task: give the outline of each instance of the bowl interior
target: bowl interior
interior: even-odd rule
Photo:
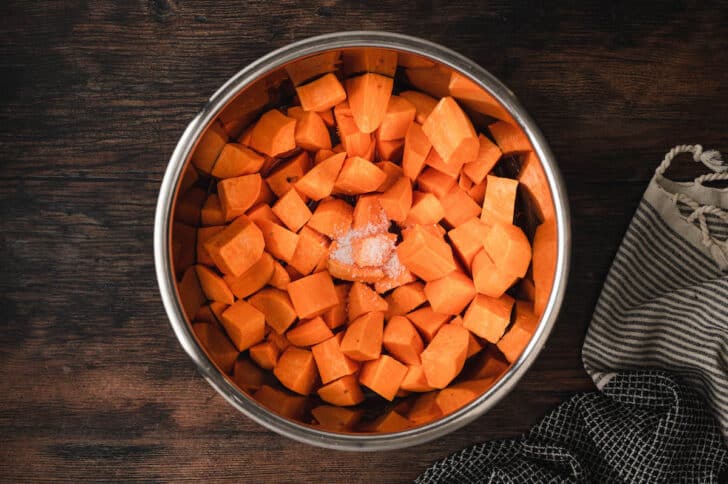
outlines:
[[[216,154],[206,152],[206,143],[198,143],[188,158],[176,187],[169,238],[178,299],[197,342],[210,360],[244,397],[252,399],[281,417],[326,432],[357,434],[398,432],[433,422],[472,404],[487,392],[521,356],[519,351],[504,354],[496,344],[474,336],[472,342],[473,355],[467,359],[464,370],[446,389],[420,393],[401,392],[390,402],[368,391],[364,403],[351,407],[334,407],[321,400],[315,392],[308,396],[297,395],[284,388],[271,373],[254,363],[247,352],[230,351],[231,345],[219,318],[225,306],[210,303],[201,291],[194,264],[205,263],[200,234],[211,230],[203,211],[209,197],[216,192],[216,180],[210,173]],[[296,86],[303,85],[325,72],[333,72],[341,79],[366,71],[388,70],[387,63],[396,62],[394,76],[394,94],[413,90],[438,98],[452,95],[468,114],[477,132],[495,140],[488,127],[497,122],[504,122],[518,128],[523,142],[530,143],[507,108],[465,74],[422,55],[396,50],[366,47],[330,50],[299,59],[271,71],[246,86],[221,110],[202,136],[222,136],[225,142],[244,142],[251,126],[263,112],[276,107],[284,112],[296,102]],[[538,226],[555,225],[554,206],[542,164],[533,150],[521,150],[504,154],[492,170],[496,176],[520,179],[514,221],[533,243]],[[536,306],[535,311],[539,317],[551,289],[557,255],[556,230],[541,230],[541,251],[555,263],[536,275],[532,270],[507,291],[511,296]],[[261,172],[264,177],[286,160],[282,158],[267,158]],[[523,333],[520,348],[525,348],[531,334]],[[463,187],[468,190],[478,188],[464,180]]]

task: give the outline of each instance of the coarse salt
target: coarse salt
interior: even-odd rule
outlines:
[[[392,258],[390,254],[394,253],[395,243],[393,236],[388,232],[389,222],[382,212],[382,216],[374,216],[375,222],[370,222],[366,225],[357,229],[352,228],[340,235],[332,242],[329,258],[347,265],[353,265],[358,262],[360,266],[375,267],[382,267],[386,264],[390,264]],[[397,258],[398,270],[394,265],[392,271],[400,273],[402,269]]]
[[[395,239],[385,234],[377,234],[372,236],[362,238],[355,241],[353,245],[354,251],[353,257],[357,264],[363,266],[382,266],[388,260],[390,255],[394,249],[394,245]]]
[[[399,259],[396,251],[393,251],[391,256],[384,266],[383,268],[385,273],[388,278],[392,279],[396,279],[404,273],[405,267],[401,263]]]

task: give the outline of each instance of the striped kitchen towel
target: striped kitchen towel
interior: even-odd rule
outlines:
[[[585,367],[600,390],[616,373],[639,368],[663,369],[674,373],[691,385],[705,398],[720,424],[724,436],[728,438],[728,190],[704,186],[709,181],[728,180],[728,165],[723,165],[716,151],[703,151],[699,145],[682,145],[668,152],[649,185],[627,231],[607,277],[590,324],[582,352]],[[703,162],[715,172],[686,183],[673,182],[663,175],[677,154],[691,152],[695,161]]]
[[[728,189],[710,188],[705,183],[728,179],[728,169],[716,151],[704,151],[700,145],[680,145],[668,152],[648,187],[628,229],[605,282],[586,337],[582,353],[584,364],[600,391],[576,395],[555,409],[525,435],[515,440],[485,442],[456,453],[428,468],[416,482],[532,482],[728,482],[728,313]],[[688,183],[673,182],[664,173],[679,153],[688,153],[714,171]]]

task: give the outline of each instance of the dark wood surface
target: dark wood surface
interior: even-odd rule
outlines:
[[[0,480],[111,478],[173,480],[210,478],[261,481],[370,482],[411,480],[434,460],[481,440],[517,436],[562,400],[593,388],[580,363],[580,345],[602,282],[624,230],[652,172],[666,150],[676,143],[697,143],[728,151],[728,10],[718,2],[603,2],[485,2],[432,2],[431,7],[383,0],[371,11],[364,2],[244,2],[130,1],[1,2],[0,11],[0,315]],[[153,211],[163,171],[180,133],[212,92],[240,68],[276,47],[315,34],[350,29],[381,29],[421,36],[446,45],[478,61],[513,89],[549,139],[567,183],[573,217],[573,270],[561,316],[545,350],[512,394],[476,423],[437,441],[405,450],[364,455],[315,449],[274,435],[235,411],[202,380],[174,337],[161,305],[154,274],[152,248]]]

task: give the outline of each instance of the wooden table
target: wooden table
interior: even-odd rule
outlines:
[[[227,479],[259,481],[370,482],[411,480],[435,460],[476,441],[517,436],[570,394],[593,389],[580,361],[581,342],[608,266],[651,173],[667,149],[678,143],[694,143],[728,151],[728,9],[694,2],[652,2],[648,7],[620,1],[603,7],[594,2],[539,2],[515,8],[510,1],[482,2],[433,2],[432,7],[416,7],[409,2],[378,1],[380,9],[370,12],[362,2],[238,2],[153,0],[132,2],[75,1],[3,2],[1,27],[0,165],[0,480],[144,479]],[[176,141],[205,99],[236,71],[266,52],[295,40],[340,29],[378,29],[407,33],[439,42],[476,60],[511,87],[543,130],[558,159],[570,193],[574,238],[571,282],[559,321],[544,351],[514,392],[479,421],[442,439],[415,448],[364,455],[320,450],[290,441],[265,430],[231,408],[199,375],[174,337],[161,304],[154,273],[152,250],[153,214],[161,178]]]

